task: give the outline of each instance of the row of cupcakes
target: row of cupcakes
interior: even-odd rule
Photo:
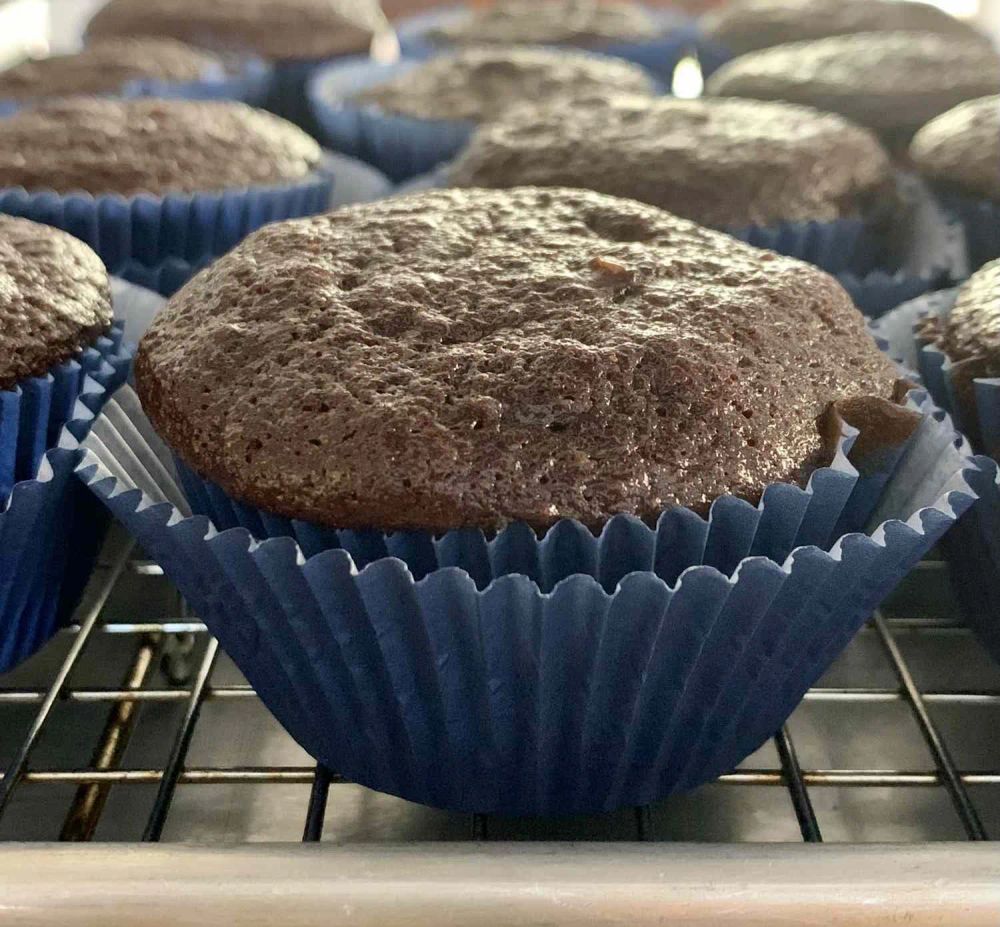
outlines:
[[[462,810],[561,813],[644,803],[725,772],[774,732],[883,596],[974,501],[977,487],[996,479],[995,466],[975,460],[919,393],[903,399],[894,367],[877,350],[849,296],[825,273],[636,201],[589,191],[517,186],[432,191],[261,229],[180,290],[143,340],[135,372],[140,399],[126,389],[106,405],[82,448],[67,447],[70,465],[163,566],[288,730],[311,754],[354,780],[419,801]],[[58,315],[79,304],[88,278],[66,283],[38,245],[61,233],[21,225],[12,240],[13,318],[38,319],[45,291]],[[848,182],[828,203],[894,201],[878,149],[859,128],[848,133],[872,185]],[[35,601],[17,561],[5,560],[19,628],[31,623]],[[30,493],[46,498],[46,471],[10,491],[4,518]],[[108,324],[103,318],[62,345],[73,356]],[[20,328],[23,349],[34,353],[52,326]],[[31,393],[23,370],[14,374],[12,394]],[[225,132],[205,152],[229,151]],[[610,104],[587,90],[598,115]],[[154,233],[152,224],[135,227],[139,241]],[[211,138],[211,118],[196,131]]]

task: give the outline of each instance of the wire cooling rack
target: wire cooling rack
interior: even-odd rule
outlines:
[[[619,814],[580,819],[514,820],[437,813],[342,782],[335,772],[316,765],[280,730],[195,616],[190,617],[155,565],[142,559],[123,534],[114,531],[73,623],[40,655],[0,681],[0,840],[196,840],[202,843],[242,840],[362,841],[414,839],[685,840],[845,842],[959,840],[980,841],[1000,837],[1000,749],[993,736],[1000,720],[1000,671],[954,615],[943,562],[925,561],[866,628],[773,740],[739,768],[694,793]]]

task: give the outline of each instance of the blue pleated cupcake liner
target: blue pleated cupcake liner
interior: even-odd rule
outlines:
[[[860,310],[870,318],[878,318],[905,302],[964,278],[968,272],[961,229],[942,213],[922,182],[910,175],[899,175],[898,182],[901,197],[906,205],[905,216],[897,221],[890,242],[861,218],[822,222],[792,222],[770,227],[756,226],[726,229],[727,233],[752,245],[806,261],[834,275],[849,293]],[[439,165],[436,169],[398,184],[395,193],[405,195],[448,185],[448,165]]]
[[[405,74],[422,63],[419,59],[406,59],[390,64],[377,63],[368,58],[354,57],[342,59],[317,71],[308,82],[307,94],[320,131],[320,139],[329,148],[361,159],[375,166],[395,182],[402,182],[426,173],[454,157],[467,143],[476,127],[472,121],[425,119],[391,113],[373,105],[358,105],[352,102],[353,97],[364,90]]]
[[[126,388],[111,402],[85,442],[87,455],[77,472],[164,569],[290,734],[313,756],[353,781],[421,803],[459,811],[535,814],[590,812],[642,804],[707,781],[731,768],[772,735],[880,601],[973,502],[968,480],[977,464],[957,449],[951,424],[927,413],[912,438],[858,473],[845,457],[855,433],[846,426],[835,462],[813,474],[806,489],[781,483],[769,486],[757,507],[730,496],[717,499],[707,520],[684,508],[667,510],[653,529],[633,517],[615,516],[597,537],[577,522],[563,520],[540,537],[525,525],[511,525],[489,539],[478,530],[392,533],[338,531],[268,515],[237,503],[187,470],[176,475],[171,457],[143,417],[136,395]],[[930,413],[925,395],[910,398]]]
[[[93,195],[81,192],[61,194],[50,191],[29,192],[21,188],[0,188],[0,213],[23,217],[66,230],[91,246],[101,257],[111,273],[117,274],[132,263],[152,267],[172,258],[192,263],[225,253],[249,233],[272,221],[323,212],[329,201],[334,178],[325,170],[318,170],[299,182],[209,193],[123,196],[115,194]]]
[[[914,328],[925,317],[946,317],[953,307],[958,289],[931,294],[903,305],[874,324],[872,330],[886,351],[901,364],[916,373],[938,405],[950,414],[956,426],[967,434],[976,449],[1000,449],[1000,379],[984,378],[974,380],[972,395],[955,388],[952,379],[953,364],[946,354],[933,345],[925,344]],[[957,526],[942,543],[942,549],[949,566],[953,586],[967,622],[996,660],[1000,662],[1000,477],[996,463],[988,458],[981,458],[981,471],[969,480],[981,501],[961,518]]]
[[[661,23],[662,33],[659,37],[646,41],[619,41],[585,46],[585,50],[623,59],[642,66],[661,82],[665,90],[669,90],[677,64],[685,57],[698,57],[705,77],[730,58],[727,52],[721,55],[718,46],[705,41],[693,20],[683,15],[666,11],[649,11]],[[467,11],[458,5],[413,16],[398,22],[397,28],[402,54],[407,59],[426,60],[439,54],[455,50],[454,46],[439,44],[428,38],[429,33],[465,15]],[[570,45],[553,46],[573,51],[577,47]]]
[[[36,652],[55,632],[74,607],[93,566],[108,520],[107,513],[80,486],[73,473],[83,456],[78,444],[111,393],[128,378],[133,351],[123,336],[138,301],[148,301],[148,295],[115,280],[114,285],[116,321],[111,331],[70,361],[60,364],[44,377],[33,378],[0,395],[0,453],[7,462],[16,459],[15,484],[0,487],[0,672],[4,672]]]
[[[970,198],[948,192],[939,192],[938,197],[946,211],[960,223],[964,231],[970,269],[973,272],[992,260],[1000,258],[1000,202]]]

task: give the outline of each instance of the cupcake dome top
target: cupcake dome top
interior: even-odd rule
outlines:
[[[109,279],[103,263],[87,245],[63,231],[23,219],[0,215],[0,390],[10,389],[23,379],[43,374],[56,364],[70,357],[111,325],[112,313]]]
[[[888,134],[911,134],[931,119],[963,101],[994,93],[1000,88],[1000,57],[988,44],[978,39],[923,33],[866,33],[784,45],[744,55],[726,64],[708,80],[706,90],[710,95],[747,97],[764,100],[782,100],[842,114],[853,121]]]
[[[120,38],[100,41],[76,53],[26,61],[0,73],[0,100],[30,100],[44,97],[112,93],[122,90],[128,82],[142,79],[152,79],[174,82],[195,81],[222,67],[221,60],[209,53],[170,39],[144,38]]]
[[[507,0],[468,11],[465,15],[441,25],[430,32],[428,38],[435,43],[451,45],[543,43],[588,46],[620,41],[643,41],[656,37],[661,30],[655,20],[642,5],[629,2],[580,3],[569,0],[551,0],[545,3],[534,0]]]
[[[110,0],[91,20],[87,29],[88,40],[116,36],[154,35],[173,38],[206,48],[279,60],[312,60],[366,50],[375,31],[384,21],[375,0],[215,0],[206,3],[200,0]]]
[[[148,99],[126,101],[83,97],[50,102],[0,120],[0,188],[22,187],[29,191],[49,189],[64,193],[75,191],[122,194],[213,191],[283,183],[304,178],[318,163],[321,152],[317,143],[297,127],[276,116],[238,103]]]
[[[644,204],[581,190],[519,188],[508,191],[435,190],[263,228],[187,284],[158,316],[141,343],[135,372],[142,403],[157,429],[186,463],[242,501],[282,514],[339,527],[447,529],[467,525],[491,528],[518,519],[540,528],[568,516],[596,526],[618,511],[651,518],[674,502],[704,509],[725,491],[756,499],[768,482],[800,478],[825,449],[815,421],[832,400],[892,395],[895,368],[876,347],[846,292],[829,275],[797,261],[748,246]]]
[[[569,98],[602,88],[645,94],[654,92],[653,81],[641,67],[618,59],[590,54],[530,47],[492,48],[467,48],[453,54],[443,55],[421,64],[392,79],[366,89],[355,97],[353,102],[376,106],[388,112],[426,119],[485,121],[496,117],[513,104],[529,99]]]
[[[908,0],[734,0],[702,18],[702,30],[706,36],[718,42],[737,55],[782,44],[864,32],[918,31],[970,37],[979,35],[973,27],[930,4]]]
[[[931,121],[914,135],[910,151],[912,161],[924,176],[945,186],[968,195],[984,197],[1000,201],[1000,94],[963,103]]]
[[[960,382],[976,377],[1000,377],[1000,259],[981,267],[961,288],[954,306],[944,320],[938,323],[938,333],[935,341],[953,362],[965,362],[956,379]]]
[[[787,221],[828,221],[865,214],[893,196],[894,184],[888,155],[870,132],[839,117],[788,104],[729,99],[684,100],[603,93],[575,101],[571,108],[559,102],[516,106],[498,121],[481,127],[449,172],[449,181],[456,186],[508,187],[520,185],[573,186],[643,201],[712,227],[771,225]]]

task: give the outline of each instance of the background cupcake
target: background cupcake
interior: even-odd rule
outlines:
[[[888,352],[919,373],[934,399],[953,416],[957,426],[970,437],[973,447],[996,459],[1000,457],[1000,261],[993,261],[979,270],[961,288],[921,298],[898,308],[874,326],[875,334],[882,339]],[[1000,661],[1000,496],[1000,473],[992,460],[971,482],[980,500],[945,538],[943,549],[949,563],[953,585],[967,621],[993,656]]]
[[[62,231],[21,219],[0,215],[0,369],[0,672],[8,669],[46,642],[78,593],[96,554],[101,517],[71,475],[80,453],[68,451],[62,428],[70,424],[73,438],[83,438],[89,417],[99,410],[109,392],[125,380],[132,355],[123,344],[121,328],[113,326],[110,280],[99,258],[82,242]],[[79,507],[90,505],[83,515]]]
[[[304,95],[304,84],[316,66],[336,57],[367,52],[376,34],[389,30],[376,0],[220,0],[208,4],[193,0],[166,0],[150,4],[143,0],[110,0],[92,19],[87,28],[88,41],[110,37],[145,35],[170,37],[238,59],[259,58],[273,65],[272,81],[266,100],[266,107],[311,131],[310,114]]]
[[[502,0],[496,3],[471,7],[451,7],[414,17],[399,24],[400,44],[407,57],[423,57],[464,47],[488,45],[534,44],[577,47],[624,58],[646,67],[668,87],[679,59],[696,51],[698,33],[692,21],[676,10],[657,10],[625,0],[597,3],[581,3],[570,0]]]
[[[129,275],[140,282],[153,281],[164,262],[176,259],[195,266],[227,250],[248,232],[271,220],[321,211],[328,202],[332,179],[320,171],[321,148],[301,130],[276,116],[236,103],[146,99],[126,101],[85,97],[68,99],[21,111],[0,121],[0,212],[28,217],[68,230],[93,246],[112,273]]]
[[[118,467],[106,451],[132,441],[128,394],[102,425],[102,443],[80,472],[171,575],[293,737],[348,778],[422,802],[465,810],[555,814],[644,803],[727,770],[771,734],[884,593],[969,501],[950,429],[895,405],[895,369],[872,343],[846,293],[829,276],[802,263],[745,245],[643,204],[579,190],[524,188],[508,191],[439,191],[265,228],[191,282],[146,333],[136,371],[144,407],[178,456],[191,508],[280,540],[256,547],[243,529],[215,535],[204,518],[173,520],[170,505],[139,506],[125,452]],[[859,424],[858,472],[848,464],[846,418]],[[165,479],[163,495],[186,513],[189,505]],[[878,536],[849,535],[872,517]]]
[[[934,186],[949,210],[959,218],[965,228],[969,259],[973,270],[1000,256],[1000,96],[996,95],[963,103],[928,123],[915,136],[910,149],[910,158],[916,169]]]
[[[0,73],[0,113],[11,112],[20,106],[49,98],[82,95],[136,96],[140,95],[206,98],[228,98],[259,102],[266,87],[266,69],[259,68],[228,75],[220,58],[210,53],[171,39],[147,38],[118,38],[98,41],[79,52],[39,59],[30,59]]]
[[[364,158],[395,180],[404,180],[426,172],[452,156],[465,144],[476,125],[495,118],[512,105],[527,99],[564,98],[568,101],[601,88],[648,94],[657,91],[655,83],[641,67],[608,56],[530,47],[472,48],[424,62],[405,62],[387,67],[365,62],[332,66],[319,73],[310,86],[310,96],[325,139],[333,149]]]
[[[789,43],[860,33],[883,32],[924,32],[968,38],[982,38],[975,28],[928,3],[905,0],[732,0],[702,17],[701,26],[705,38],[720,46],[733,56]]]
[[[640,200],[762,246],[809,261],[839,275],[864,312],[877,315],[947,279],[947,263],[917,268],[913,204],[900,198],[889,157],[872,133],[837,116],[787,104],[728,99],[681,100],[602,93],[566,103],[523,104],[479,129],[468,146],[442,174],[443,183],[462,187],[573,186]]]
[[[976,38],[913,32],[858,34],[789,44],[747,54],[728,63],[708,80],[705,92],[717,96],[736,96],[798,103],[842,115],[877,132],[891,150],[904,153],[914,133],[929,120],[964,101],[995,93],[1000,87],[1000,57],[989,44]]]

